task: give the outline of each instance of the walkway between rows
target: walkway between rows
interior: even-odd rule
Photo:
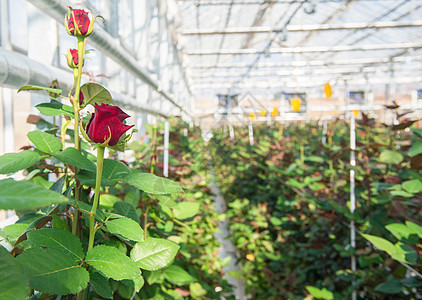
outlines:
[[[236,254],[236,249],[231,240],[229,236],[229,222],[227,217],[224,221],[219,221],[219,232],[215,234],[215,236],[221,245],[219,249],[219,256],[222,260],[227,257],[231,257],[230,263],[222,268],[228,281],[234,288],[234,292],[236,299],[241,300],[247,299],[245,292],[245,284],[243,280],[238,278],[231,277],[228,273],[230,271],[238,271],[242,268],[236,263],[237,259]],[[211,173],[213,179],[212,179],[210,187],[212,192],[214,196],[214,200],[216,211],[220,214],[226,213],[227,206],[223,197],[220,190],[217,185],[214,178],[214,173]]]

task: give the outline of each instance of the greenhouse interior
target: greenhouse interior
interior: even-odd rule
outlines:
[[[14,0],[0,0],[0,299],[81,299],[175,299],[280,300],[289,299],[422,299],[422,0]]]

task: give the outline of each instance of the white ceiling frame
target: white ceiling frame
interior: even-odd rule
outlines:
[[[361,67],[357,66],[350,68],[345,67],[339,68],[331,68],[309,69],[302,68],[298,69],[289,69],[281,70],[274,72],[268,72],[264,70],[250,72],[247,77],[271,77],[292,76],[303,75],[332,74],[357,73],[375,73],[379,72],[386,73],[391,73],[391,67],[389,66],[379,67],[381,66],[367,66]],[[205,78],[215,78],[230,77],[234,78],[241,77],[243,74],[237,74],[233,72],[215,72],[217,73],[203,74],[193,74],[190,76],[194,79]],[[420,65],[416,68],[410,68],[406,65],[405,69],[397,67],[393,69],[396,77],[399,72],[416,74],[414,72],[420,72]]]
[[[416,27],[422,27],[422,20],[411,22],[376,22],[371,24],[363,23],[328,24],[318,24],[296,25],[289,25],[286,27],[287,31],[292,32],[320,31],[339,30],[352,30],[375,29],[397,28]],[[231,34],[235,34],[266,33],[264,34],[283,32],[284,28],[277,29],[267,26],[263,26],[261,27],[230,28],[220,30],[204,28],[206,29],[186,29],[181,31],[181,34],[186,36],[195,35],[210,35]]]
[[[262,88],[281,88],[286,87],[290,88],[301,87],[323,87],[331,79],[329,78],[318,77],[317,79],[303,78],[295,78],[295,80],[260,81],[253,80],[244,82],[236,87],[241,89]],[[379,76],[368,78],[352,76],[345,76],[340,79],[347,81],[349,85],[368,85],[391,84],[392,80],[391,76],[385,76],[383,77]],[[223,89],[231,87],[232,83],[227,81],[225,82],[197,83],[192,86],[193,90],[206,89]],[[394,84],[417,84],[422,82],[422,76],[399,76],[394,78]]]
[[[272,54],[278,54],[301,53],[328,52],[360,51],[383,50],[406,49],[417,49],[422,48],[422,43],[399,43],[395,44],[379,44],[357,45],[342,45],[334,46],[312,47],[302,47],[280,48],[274,48],[270,49],[266,52],[258,49],[225,49],[217,50],[213,49],[207,50],[186,50],[184,54],[191,55],[226,55],[255,54],[265,53]]]
[[[383,59],[375,58],[351,59],[337,59],[329,61],[325,60],[313,60],[305,61],[307,60],[297,61],[276,62],[258,63],[257,67],[263,68],[278,67],[294,67],[317,66],[347,65],[362,64],[383,64],[401,62],[409,62],[422,60],[422,56],[418,56],[406,57],[400,56],[402,57],[395,57],[391,60],[388,58],[381,58]],[[226,64],[212,65],[213,64],[205,65],[193,65],[189,67],[192,69],[207,69],[230,68],[246,68],[250,65],[246,63],[224,63]]]
[[[191,3],[197,5],[230,5],[232,1],[224,0],[179,0],[179,2],[187,3]],[[265,2],[262,0],[242,0],[240,1],[233,1],[234,6],[235,5],[257,5],[262,4]],[[303,3],[309,0],[275,0],[273,1],[264,1],[267,3],[272,4],[276,4]],[[320,3],[328,2],[337,3],[343,2],[345,0],[319,0]],[[386,1],[388,0],[359,0],[361,1],[372,2],[377,1],[379,2]]]

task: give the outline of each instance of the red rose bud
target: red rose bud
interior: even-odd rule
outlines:
[[[66,57],[68,66],[73,69],[78,67],[79,59],[78,54],[78,50],[76,49],[69,49]]]
[[[81,9],[74,9],[70,8],[66,15],[65,20],[65,26],[67,31],[69,35],[76,36],[87,37],[92,33],[94,21],[90,12],[87,12]]]
[[[93,113],[88,123],[86,128],[86,132],[88,136],[93,142],[98,143],[103,143],[109,138],[110,138],[108,146],[113,146],[117,144],[121,136],[128,130],[135,125],[129,126],[124,124],[122,121],[129,117],[129,116],[118,107],[109,105],[103,103],[102,105],[95,104],[95,113]]]
[[[81,106],[83,102],[84,98],[84,96],[82,92],[83,91],[80,91],[79,96],[79,105]]]
[[[84,98],[84,96],[81,90],[79,93],[79,105],[81,106],[83,102]],[[75,94],[75,93],[73,93],[72,95],[74,98]]]

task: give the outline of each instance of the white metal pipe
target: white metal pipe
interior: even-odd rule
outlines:
[[[266,33],[264,34],[284,32],[286,30],[290,32],[324,31],[335,30],[353,30],[376,29],[394,28],[417,27],[422,27],[422,21],[419,20],[411,22],[387,22],[363,23],[326,24],[316,24],[294,25],[290,25],[286,26],[286,29],[282,28],[281,29],[268,26],[247,27],[237,28],[228,28],[217,30],[212,28],[190,29],[186,29],[180,32],[183,35],[210,35],[235,34]]]
[[[351,167],[350,172],[350,211],[353,216],[356,207],[355,184],[355,170],[353,169],[356,165],[355,153],[356,147],[356,140],[355,119],[353,111],[351,114],[350,129],[350,163]],[[351,246],[355,251],[356,247],[356,232],[355,223],[352,219],[350,222],[350,230]],[[351,261],[351,269],[354,275],[356,272],[356,256],[352,254]],[[356,290],[353,290],[352,299],[356,300]]]
[[[157,92],[177,107],[183,110],[181,106],[173,100],[173,97],[166,91],[164,91],[160,84],[152,79],[149,75],[147,71],[140,67],[136,59],[125,49],[121,45],[120,41],[114,38],[104,30],[100,29],[93,32],[89,39],[89,42],[106,54],[115,61],[151,87]],[[68,10],[68,6],[72,4],[68,1],[60,0],[27,0],[45,12],[62,24],[64,19],[64,16]]]
[[[391,50],[400,49],[417,49],[422,48],[422,43],[397,43],[395,44],[378,44],[356,45],[340,45],[332,46],[310,47],[297,47],[273,48],[266,51],[261,50],[257,49],[220,49],[198,50],[188,50],[184,52],[188,55],[221,55],[260,54],[291,53],[305,53],[328,52],[361,51]]]
[[[164,149],[163,168],[163,175],[164,177],[168,177],[169,158],[169,122],[167,121],[165,121],[164,126]]]
[[[46,66],[19,53],[5,50],[0,47],[0,86],[3,86],[13,88],[18,88],[24,85],[30,85],[49,86],[53,80],[57,79],[64,95],[67,95],[73,83],[73,75],[70,71],[66,71],[52,66]],[[160,115],[166,117],[169,115],[164,112],[155,110],[145,104],[139,103],[139,100],[133,98],[115,91],[110,91],[113,98],[114,103],[131,109],[137,111]]]

